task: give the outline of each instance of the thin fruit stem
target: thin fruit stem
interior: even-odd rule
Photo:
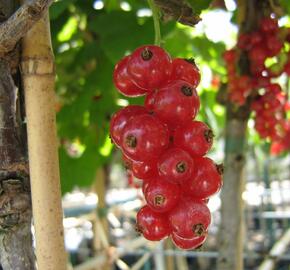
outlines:
[[[148,2],[149,6],[152,11],[154,25],[155,35],[155,45],[160,46],[161,44],[161,35],[159,19],[159,11],[155,4],[154,5],[154,0],[148,0]]]

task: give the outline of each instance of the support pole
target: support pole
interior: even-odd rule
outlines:
[[[67,260],[64,245],[61,199],[58,154],[57,150],[58,144],[56,132],[56,124],[54,107],[55,103],[54,82],[55,84],[54,59],[51,44],[49,21],[48,14],[45,14],[43,18],[30,30],[23,40],[22,44],[23,48],[21,68],[24,86],[27,120],[28,138],[29,158],[32,196],[33,215],[36,239],[36,253],[38,268],[40,270],[65,270],[67,267]]]

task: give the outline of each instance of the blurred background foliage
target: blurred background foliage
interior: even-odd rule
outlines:
[[[62,185],[62,191],[66,192],[77,186],[89,186],[95,179],[97,168],[109,162],[115,150],[111,144],[108,132],[110,118],[113,113],[122,107],[132,103],[141,103],[144,99],[138,98],[133,100],[123,96],[117,92],[112,82],[112,75],[115,64],[124,56],[143,44],[152,44],[154,40],[154,32],[152,15],[146,1],[138,0],[84,0],[59,0],[53,4],[50,10],[52,40],[55,53],[57,72],[57,102],[56,106],[57,114],[58,132],[60,140],[60,162]],[[164,48],[174,57],[194,58],[201,71],[202,77],[202,82],[198,89],[202,105],[198,118],[209,124],[214,130],[216,137],[216,143],[212,153],[218,153],[218,159],[222,159],[223,145],[223,136],[225,109],[217,103],[216,98],[217,93],[222,84],[226,82],[226,73],[221,55],[225,49],[234,45],[238,28],[234,23],[236,15],[235,1],[187,0],[197,14],[202,11],[201,16],[203,20],[194,28],[182,25],[173,21],[162,21],[161,26],[162,40]],[[261,146],[260,152],[267,151],[267,142],[260,142],[259,138],[251,127],[249,133],[249,145]],[[285,10],[290,10],[290,0],[280,0]],[[290,25],[289,17],[285,17],[284,24]]]

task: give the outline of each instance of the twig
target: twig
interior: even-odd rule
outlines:
[[[13,50],[16,44],[32,27],[42,16],[43,14],[48,8],[53,1],[54,0],[33,0],[23,4],[8,20],[0,24],[0,56],[5,54]]]

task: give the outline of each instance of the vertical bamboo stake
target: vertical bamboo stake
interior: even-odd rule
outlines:
[[[22,63],[21,63],[26,105],[28,136],[29,160],[30,168],[33,214],[36,237],[36,253],[38,268],[40,270],[65,270],[67,266],[67,260],[64,245],[61,200],[59,170],[59,166],[54,105],[55,105],[54,88],[55,73],[54,70],[54,59],[51,44],[49,21],[48,14],[45,14],[43,18],[32,28],[23,40],[23,44]]]

